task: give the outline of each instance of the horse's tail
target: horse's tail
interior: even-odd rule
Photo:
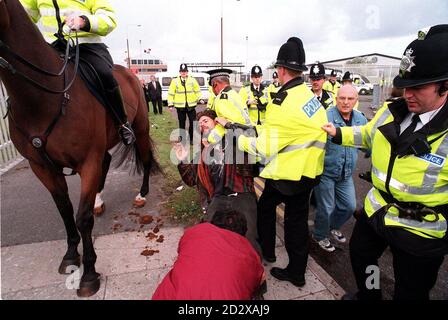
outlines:
[[[140,175],[144,173],[145,165],[142,155],[140,153],[136,143],[127,146],[120,142],[113,153],[113,157],[117,156],[117,160],[113,162],[117,169],[123,165],[129,168],[131,174],[136,174]],[[149,142],[148,155],[148,164],[149,174],[152,175],[164,172],[157,160],[155,156],[155,146],[151,138],[152,137],[148,137]]]

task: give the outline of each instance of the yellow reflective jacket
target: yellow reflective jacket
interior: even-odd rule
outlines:
[[[229,86],[221,91],[215,98],[214,105],[214,110],[218,117],[223,117],[233,123],[238,123],[250,126],[251,122],[249,115],[247,106],[242,102],[241,98],[238,93]],[[208,141],[211,143],[216,143],[221,140],[225,133],[221,125],[217,125],[214,130],[212,130],[208,137]]]
[[[268,86],[267,91],[268,103],[271,103],[273,99],[272,100],[271,93],[277,93],[279,91],[281,86],[279,82],[276,86],[274,83],[272,83]]]
[[[182,81],[180,75],[171,81],[168,91],[168,106],[173,106],[177,108],[185,108],[187,103],[189,108],[197,106],[197,102],[201,97],[201,93],[199,85],[197,81],[194,77],[188,76],[184,82]]]
[[[214,107],[215,95],[211,86],[209,86],[208,89],[209,93],[209,97],[207,103],[207,108],[213,110],[214,110]]]
[[[89,32],[82,31],[78,31],[79,43],[102,43],[101,36],[105,36],[115,29],[117,24],[114,10],[107,0],[87,0],[83,1],[69,0],[57,0],[60,11],[61,22],[63,22],[65,17],[71,15],[84,16],[88,18],[90,24],[90,28]],[[57,38],[53,35],[58,32],[58,25],[56,17],[56,11],[52,0],[19,0],[34,23],[36,23],[40,20],[42,24],[42,32],[46,41],[50,43],[54,42]]]
[[[303,82],[302,78],[296,78],[285,84],[279,91],[276,98],[268,105],[265,123],[257,127],[258,137],[239,136],[238,145],[240,149],[262,158],[265,165],[259,176],[268,179],[298,181],[304,176],[312,179],[322,174],[324,162],[325,147],[327,139],[321,128],[327,121],[327,116],[325,110],[314,95]]]
[[[341,85],[337,80],[334,85],[328,80],[326,81],[325,81],[322,87],[325,90],[332,92],[334,97],[336,97],[339,89],[341,86]]]
[[[268,97],[266,88],[260,84],[260,89],[261,96],[256,98],[254,94],[254,87],[252,83],[250,86],[246,86],[241,88],[239,92],[241,98],[244,103],[248,108],[251,121],[253,125],[256,125],[264,122],[265,118],[265,109],[260,111],[256,104],[246,104],[250,100],[258,100],[262,105],[266,106],[268,102]]]
[[[379,190],[387,193],[400,202],[416,202],[428,207],[436,207],[448,205],[448,163],[447,159],[448,149],[448,129],[446,120],[448,116],[448,103],[444,106],[430,123],[421,130],[417,131],[414,136],[426,130],[430,151],[426,154],[417,156],[408,151],[405,156],[399,152],[401,148],[406,148],[409,143],[399,138],[396,128],[402,122],[408,111],[404,98],[391,102],[386,102],[371,121],[365,126],[340,128],[340,136],[343,146],[354,146],[372,149],[372,175],[373,187],[367,195],[364,203],[366,214],[370,217],[376,212],[387,204]],[[398,217],[398,212],[395,207],[391,207],[384,216],[384,225],[392,227],[399,227],[425,238],[442,238],[446,235],[447,224],[446,219],[448,212],[444,215],[438,210],[438,222],[433,214],[425,216],[428,221],[420,221]],[[445,122],[445,127],[439,124]]]

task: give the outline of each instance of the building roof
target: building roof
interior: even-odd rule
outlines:
[[[374,56],[379,56],[396,60],[401,61],[401,58],[396,57],[382,54],[377,53],[373,53],[371,54],[361,55],[350,57],[333,60],[325,61],[323,61],[319,62],[325,65],[326,64],[333,63],[347,60],[351,60],[355,58],[360,58]],[[308,67],[314,63],[309,63],[311,64],[307,64]]]

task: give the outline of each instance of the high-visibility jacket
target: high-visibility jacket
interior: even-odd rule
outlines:
[[[277,93],[280,89],[281,85],[280,83],[274,84],[276,83],[272,83],[268,86],[267,91],[268,103],[272,102],[271,93]]]
[[[194,107],[197,105],[197,101],[201,98],[201,93],[199,85],[197,81],[194,77],[188,76],[185,81],[182,81],[180,75],[171,81],[168,92],[168,106],[173,106],[177,108]]]
[[[90,26],[89,32],[81,31],[78,32],[79,43],[102,43],[101,36],[105,36],[115,29],[117,23],[114,10],[107,0],[87,0],[83,1],[69,0],[58,0],[57,3],[59,7],[60,11],[61,22],[63,22],[65,17],[71,15],[84,16],[89,20]],[[57,38],[53,35],[58,32],[58,23],[56,17],[56,11],[52,0],[19,0],[34,23],[36,23],[40,20],[42,24],[42,32],[46,41],[50,43],[54,42]]]
[[[238,93],[229,86],[227,86],[215,97],[214,106],[214,110],[218,117],[223,117],[230,121],[230,122],[243,124],[244,125],[251,126],[251,122],[247,106],[243,102],[240,97]],[[210,133],[207,140],[211,143],[216,143],[222,139],[225,134],[225,130],[222,126],[218,124]]]
[[[328,91],[324,89],[322,89],[322,97],[320,101],[322,105],[323,105],[325,109],[332,108],[330,107],[336,106],[335,100],[331,91]]]
[[[268,97],[266,88],[260,84],[259,91],[262,94],[256,99],[254,93],[255,89],[252,83],[250,86],[246,86],[241,88],[239,92],[241,98],[248,108],[251,121],[253,125],[257,125],[263,123],[265,119],[265,115],[266,111],[265,109],[268,102]],[[259,100],[259,105],[255,104],[247,104],[249,100]],[[264,106],[261,110],[259,109],[260,105]]]
[[[272,103],[268,105],[265,123],[257,127],[258,137],[248,137],[241,135],[238,139],[238,145],[240,149],[254,155],[261,157],[265,166],[261,171],[260,176],[268,179],[298,181],[304,176],[312,179],[322,174],[323,170],[326,138],[322,131],[321,127],[328,122],[325,110],[314,95],[303,82],[302,78],[297,78],[287,83],[280,89]]]
[[[213,110],[214,110],[214,107],[215,95],[211,86],[209,86],[208,89],[209,93],[209,97],[207,103],[207,108]]]
[[[396,128],[402,121],[408,112],[406,103],[404,99],[391,102],[387,102],[367,125],[358,127],[346,127],[341,129],[339,138],[342,138],[342,144],[348,146],[354,146],[372,149],[372,177],[373,187],[368,193],[364,202],[366,215],[370,217],[376,212],[387,204],[379,189],[400,202],[415,202],[431,208],[445,206],[444,212],[440,209],[436,210],[438,214],[438,221],[434,222],[436,216],[432,215],[425,216],[428,221],[420,221],[399,217],[396,207],[391,207],[384,216],[384,222],[385,226],[401,228],[425,238],[442,238],[446,235],[448,211],[448,163],[447,159],[448,149],[448,128],[446,119],[448,118],[448,102],[443,108],[427,126],[413,134],[422,134],[420,132],[428,132],[427,139],[430,146],[430,152],[424,155],[417,156],[410,154],[397,156],[398,148],[406,147],[405,142],[399,139]]]
[[[325,90],[332,92],[334,97],[336,97],[339,89],[341,86],[341,84],[337,81],[333,84],[328,80],[326,81],[325,81],[322,87]]]

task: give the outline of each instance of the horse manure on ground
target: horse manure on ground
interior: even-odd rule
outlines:
[[[152,223],[154,219],[153,218],[151,215],[143,215],[145,216],[141,216],[139,220],[139,223],[144,225]]]
[[[158,239],[155,241],[161,243],[164,241],[164,236],[162,235],[160,235]]]
[[[142,251],[141,254],[141,255],[146,256],[151,256],[155,254],[155,253],[159,253],[159,250],[146,249]]]
[[[153,231],[156,235],[159,231],[159,226],[158,225],[154,227]]]

